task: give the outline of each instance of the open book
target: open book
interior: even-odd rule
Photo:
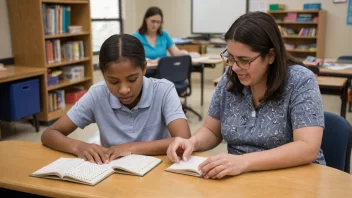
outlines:
[[[127,156],[113,160],[108,164],[104,164],[100,165],[86,161],[82,159],[78,158],[61,158],[42,168],[36,171],[29,176],[63,180],[85,184],[90,185],[94,185],[101,181],[115,172],[125,174],[140,176],[144,176],[148,172],[160,163],[162,161],[159,159],[154,157],[141,155],[132,154]]]
[[[190,158],[186,161],[181,160],[179,163],[175,163],[166,169],[164,170],[167,171],[182,174],[194,176],[198,177],[202,177],[202,175],[200,171],[198,170],[198,166],[207,159],[206,157],[194,156],[190,156]]]

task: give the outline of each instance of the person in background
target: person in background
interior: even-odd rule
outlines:
[[[41,138],[43,144],[53,149],[73,154],[88,161],[100,164],[108,162],[120,156],[131,154],[158,155],[165,154],[168,146],[175,137],[189,138],[191,136],[188,124],[175,88],[173,83],[163,79],[162,80],[143,77],[146,71],[146,66],[145,53],[142,45],[136,37],[125,34],[120,35],[113,35],[104,42],[100,50],[99,59],[99,66],[105,80],[92,86],[89,90],[68,112],[52,125],[45,130]],[[78,127],[82,129],[92,123],[97,123],[100,133],[101,145],[92,144],[66,137]]]
[[[217,86],[210,105],[207,116],[202,127],[190,139],[176,138],[170,145],[167,152],[169,159],[174,162],[179,162],[180,159],[187,160],[193,151],[204,151],[217,147],[224,139],[227,143],[228,154],[220,154],[209,158],[198,167],[205,178],[220,179],[227,175],[238,175],[246,172],[277,169],[297,166],[312,163],[326,164],[322,150],[320,149],[324,125],[324,111],[319,87],[315,75],[301,63],[292,58],[287,52],[277,25],[271,16],[262,12],[251,12],[243,15],[235,21],[225,35],[225,39],[227,43],[227,48],[221,55],[226,62],[228,67]]]
[[[188,54],[188,52],[184,50],[179,50],[168,33],[168,32],[162,29],[163,19],[163,14],[160,8],[156,7],[150,7],[146,12],[144,16],[142,24],[138,30],[139,31],[132,34],[132,35],[138,38],[141,42],[143,44],[147,61],[153,64],[157,64],[160,58],[167,56],[167,50],[173,56]],[[146,77],[155,77],[156,73],[156,69],[152,70],[147,70]]]

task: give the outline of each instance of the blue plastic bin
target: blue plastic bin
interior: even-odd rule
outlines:
[[[40,100],[39,85],[39,81],[36,77],[35,79],[31,79],[23,81],[10,82],[6,83],[0,83],[0,120],[11,121],[16,121],[28,116],[31,116],[40,112]]]
[[[321,3],[307,3],[303,5],[303,9],[306,10],[320,10],[321,8]]]

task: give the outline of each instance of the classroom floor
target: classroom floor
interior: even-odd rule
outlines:
[[[0,141],[9,140],[20,140],[36,142],[40,142],[41,133],[48,127],[44,126],[40,126],[40,132],[36,133],[34,127],[24,121],[22,122],[14,122],[10,124],[6,123],[1,125],[3,139]],[[194,108],[197,111],[204,117],[207,113],[211,98],[215,88],[211,80],[205,80],[204,99],[204,106],[200,106],[200,87],[199,80],[195,79],[196,80],[192,80],[192,94],[187,101],[187,104]],[[100,143],[99,132],[96,124],[91,124],[91,125],[82,130],[80,129],[75,130],[69,137],[91,143]],[[340,110],[341,101],[339,97],[335,96],[323,95],[323,103],[326,111],[327,111],[339,114]],[[192,133],[196,132],[196,131],[202,124],[195,115],[191,113],[187,113],[188,120]],[[223,142],[217,147],[207,152],[214,154],[223,153],[227,153],[226,143]],[[98,82],[104,79],[99,71],[94,71],[94,81]],[[346,117],[349,122],[352,123],[352,113],[347,113]],[[352,169],[352,161],[351,163],[351,171]]]

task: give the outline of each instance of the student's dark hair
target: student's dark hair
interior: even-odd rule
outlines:
[[[225,41],[235,41],[249,46],[253,52],[259,52],[262,59],[268,54],[270,49],[273,48],[275,53],[275,60],[269,67],[266,85],[268,86],[264,97],[260,99],[260,101],[271,100],[277,101],[282,98],[288,78],[288,67],[297,64],[302,65],[304,64],[294,59],[286,50],[278,27],[274,20],[270,15],[263,12],[249,12],[240,17],[231,25],[230,29],[225,33]],[[235,74],[230,67],[227,71],[228,86],[227,91],[234,93],[241,93],[244,87],[240,82],[236,74]]]
[[[143,19],[142,24],[138,30],[139,33],[142,34],[146,34],[147,32],[147,25],[146,21],[149,17],[157,15],[160,15],[161,17],[161,23],[159,29],[157,30],[157,34],[160,35],[162,35],[162,31],[163,15],[162,10],[159,8],[154,6],[149,8],[148,9],[145,14]]]
[[[104,71],[112,64],[110,63],[118,62],[124,59],[128,59],[134,63],[136,67],[140,67],[143,70],[145,66],[145,52],[143,46],[140,41],[136,37],[126,34],[115,34],[106,39],[102,45],[100,50],[99,57],[99,66],[100,70],[104,73]]]

